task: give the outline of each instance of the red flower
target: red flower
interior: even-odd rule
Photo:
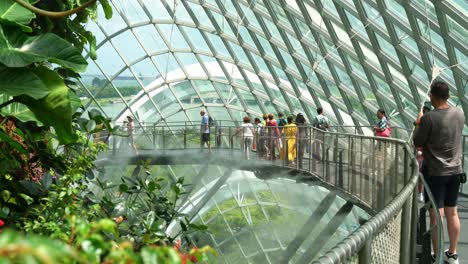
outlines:
[[[3,220],[1,218],[0,220],[0,227],[4,226],[5,224]]]
[[[189,255],[190,260],[194,263],[197,263],[198,261],[198,259],[193,255]]]

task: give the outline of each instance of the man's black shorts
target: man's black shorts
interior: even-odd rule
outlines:
[[[202,143],[209,142],[210,140],[210,133],[202,133],[201,140]]]
[[[448,176],[425,176],[425,179],[428,184],[433,196],[434,196],[435,202],[438,208],[450,207],[454,207],[457,205],[457,201],[460,184],[460,175],[456,175]],[[424,193],[426,203],[429,199],[426,191]]]

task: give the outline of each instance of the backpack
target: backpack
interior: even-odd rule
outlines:
[[[324,117],[320,117],[320,119],[317,115],[316,119],[317,123],[316,123],[315,127],[322,130],[327,130],[328,124],[328,120]]]
[[[283,118],[279,119],[277,122],[277,126],[280,127],[284,127],[287,123],[285,119]]]
[[[208,124],[210,127],[215,125],[215,123],[214,119],[210,116],[209,115]]]

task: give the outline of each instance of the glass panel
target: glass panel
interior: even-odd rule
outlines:
[[[385,0],[387,6],[391,11],[395,17],[399,17],[397,18],[403,20],[403,22],[409,25],[409,23],[408,18],[407,18],[405,9],[397,2],[394,0]]]
[[[211,51],[208,45],[204,39],[202,35],[198,29],[187,27],[183,27],[184,31],[186,32],[190,39],[194,47],[195,51],[202,51],[211,53]]]
[[[212,45],[216,48],[215,52],[218,54],[228,58],[228,59],[232,60],[232,59],[222,40],[217,36],[213,34],[208,34],[208,37]]]
[[[378,34],[376,34],[377,39],[381,50],[389,55],[390,59],[394,60],[394,61],[399,63],[397,54],[395,48],[386,40]]]
[[[145,101],[139,108],[134,110],[137,114],[139,118],[142,122],[154,122],[158,121],[161,117],[153,103],[154,102],[151,102],[147,94],[141,100]]]
[[[149,13],[153,15],[153,20],[158,20],[171,19],[170,15],[168,14],[166,9],[162,3],[160,2],[162,1],[145,0],[141,0],[147,9],[148,9]]]
[[[261,110],[259,106],[257,101],[250,91],[246,91],[241,89],[238,89],[238,90],[241,95],[243,99],[243,100],[249,109],[255,111],[259,113],[261,113]]]
[[[154,53],[164,51],[169,49],[153,25],[145,25],[147,26],[137,27],[133,29],[133,30],[137,36],[143,44],[145,49],[150,53]]]
[[[115,78],[112,82],[115,87],[124,98],[125,100],[129,101],[143,90],[136,79],[129,70],[125,70],[125,71],[121,73],[118,77]],[[116,96],[111,96],[114,97],[118,97]]]
[[[187,2],[189,6],[192,10],[193,14],[195,14],[196,18],[200,24],[204,26],[204,27],[208,27],[214,30],[214,28],[211,22],[204,9],[198,4],[196,4],[192,2]]]
[[[112,39],[112,42],[119,51],[123,58],[129,63],[133,61],[146,55],[145,51],[142,48],[131,31],[129,30],[128,30],[121,34],[120,34]]]
[[[131,66],[131,68],[143,86],[146,86],[157,78],[160,77],[159,73],[150,58],[148,58],[138,63]]]
[[[162,76],[166,79],[169,77],[168,74],[175,70],[180,68],[180,67],[175,58],[171,53],[166,53],[168,54],[164,54],[152,57],[152,59],[161,75]],[[170,76],[174,78],[180,77],[181,73],[183,76],[183,73],[181,72],[177,74],[179,75],[177,76]]]
[[[134,24],[140,22],[149,21],[149,19],[143,10],[137,0],[127,0],[125,1],[113,1],[114,5],[119,12],[121,12],[130,24]],[[114,16],[116,12],[114,12]]]
[[[166,85],[161,87],[156,91],[151,93],[151,97],[152,99],[158,107],[164,116],[175,113],[177,111],[182,107],[176,102],[176,100],[167,85]]]
[[[103,29],[106,34],[109,35],[116,33],[118,31],[127,27],[127,25],[122,18],[117,12],[114,12],[114,13],[111,19],[106,19],[104,14],[102,10],[102,8],[97,8],[98,16],[98,23]]]
[[[366,30],[362,21],[357,18],[353,15],[347,11],[345,11],[346,14],[348,18],[352,28],[358,32],[358,34],[366,40],[369,41]]]
[[[125,67],[125,63],[122,60],[120,56],[109,42],[107,42],[97,50],[98,58],[97,56],[96,64],[100,66],[101,68],[107,75],[112,76],[114,75],[124,67]],[[108,63],[111,62],[113,63]]]
[[[177,26],[173,24],[171,25],[163,24],[157,25],[160,29],[166,40],[173,49],[183,49],[190,50],[190,48],[182,35],[179,30]]]
[[[184,81],[173,85],[172,88],[174,92],[185,107],[189,107],[194,106],[200,103],[198,95],[194,89],[193,90],[192,84],[188,81]]]
[[[92,32],[96,39],[96,43],[98,44],[104,41],[105,37],[104,33],[101,30],[96,23],[92,22],[91,22],[86,25],[86,29]]]
[[[248,28],[242,27],[239,28],[239,32],[240,36],[243,40],[245,44],[244,45],[246,44],[253,48],[257,47],[256,46],[247,29]]]
[[[182,21],[187,22],[193,24],[194,24],[184,5],[180,3],[179,2],[176,8],[175,16],[175,20],[178,22]]]

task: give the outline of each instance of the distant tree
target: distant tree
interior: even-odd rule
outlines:
[[[101,83],[101,79],[97,77],[94,77],[92,81],[92,85],[96,87],[99,87]]]

